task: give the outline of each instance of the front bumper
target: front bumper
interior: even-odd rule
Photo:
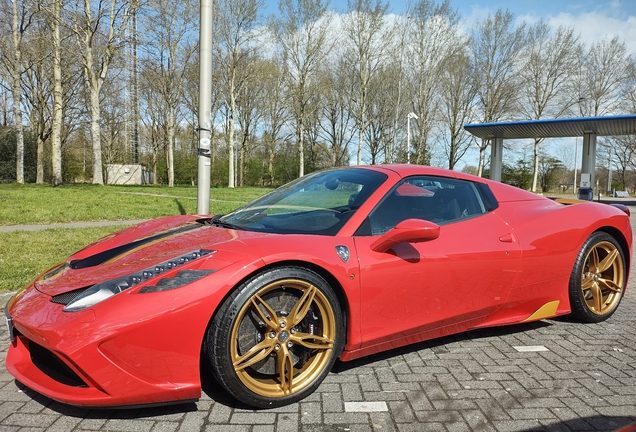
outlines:
[[[97,307],[74,313],[62,312],[63,306],[50,302],[51,296],[40,293],[32,285],[9,302],[6,309],[9,327],[12,331],[12,340],[7,353],[6,368],[15,378],[28,387],[57,401],[80,406],[102,406],[149,405],[196,400],[201,394],[200,371],[201,342],[214,307],[210,303],[210,299],[191,294],[198,289],[185,288],[164,293],[134,294],[122,293]]]

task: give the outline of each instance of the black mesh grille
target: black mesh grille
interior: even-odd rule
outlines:
[[[29,350],[33,364],[44,373],[54,380],[66,385],[76,387],[88,387],[84,381],[57,356],[52,352],[37,344],[29,340],[28,344]]]
[[[89,287],[85,287],[80,289],[61,294],[52,297],[51,302],[62,305],[66,306],[78,295],[85,291]]]

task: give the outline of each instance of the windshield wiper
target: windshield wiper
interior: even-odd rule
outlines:
[[[245,230],[244,228],[239,226],[219,219],[222,215],[217,215],[205,222],[209,225],[212,225],[228,229],[241,230]]]

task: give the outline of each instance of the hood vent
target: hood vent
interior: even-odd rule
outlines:
[[[140,289],[139,294],[146,293],[166,291],[178,288],[194,282],[208,275],[217,271],[215,268],[211,270],[184,270],[180,271],[172,278],[164,278],[158,281],[158,283],[154,286],[146,286]]]
[[[66,306],[72,300],[87,289],[90,287],[83,287],[85,288],[78,289],[54,296],[51,298],[51,302],[62,305]]]

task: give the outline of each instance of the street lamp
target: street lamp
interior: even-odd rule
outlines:
[[[418,116],[414,113],[412,112],[407,115],[407,164],[410,164],[410,156],[411,152],[410,139],[410,120],[413,119],[418,119]]]

